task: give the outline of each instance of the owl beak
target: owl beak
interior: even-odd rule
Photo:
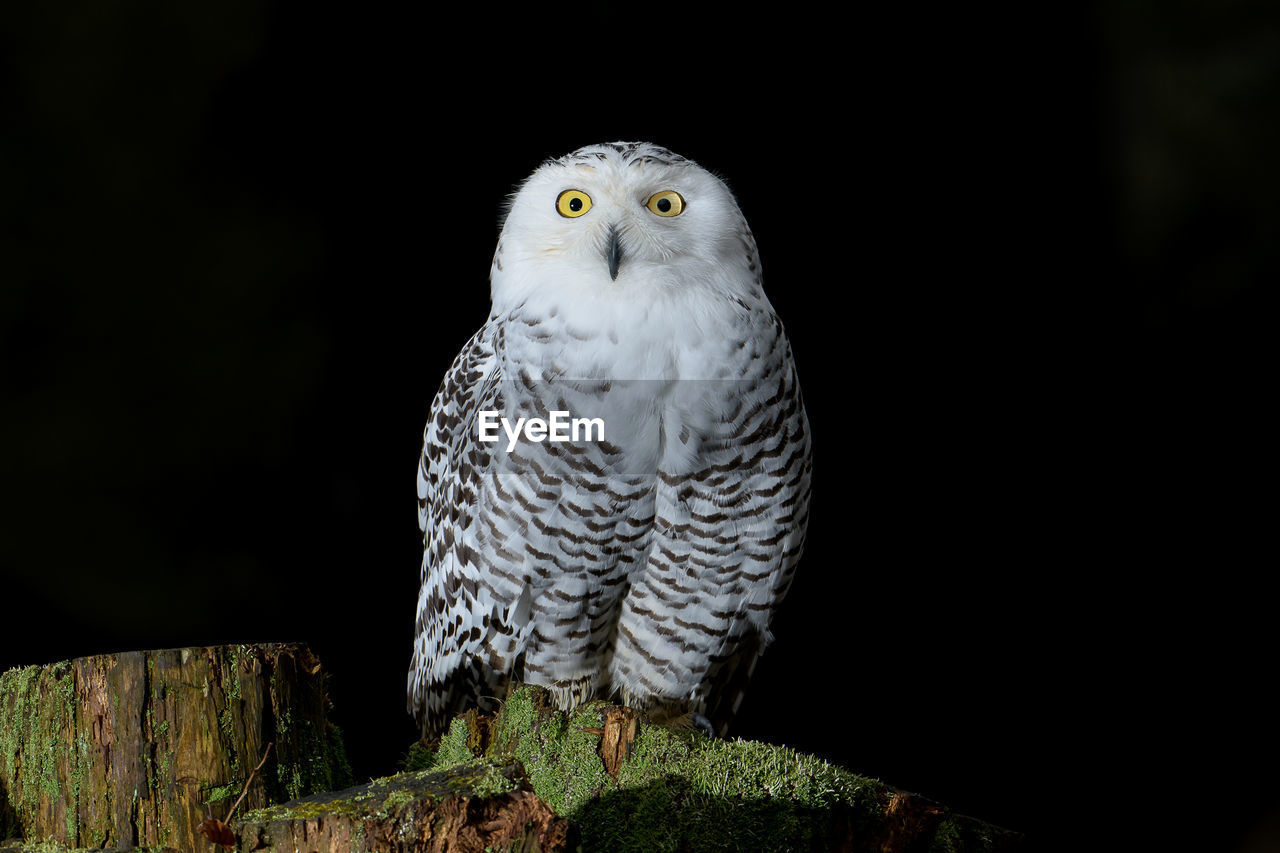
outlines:
[[[620,243],[620,237],[617,226],[611,226],[609,234],[609,241],[606,250],[606,256],[611,280],[616,281],[620,264],[622,257],[622,251]]]

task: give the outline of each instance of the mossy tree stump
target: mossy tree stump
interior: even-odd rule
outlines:
[[[209,815],[223,820],[270,741],[275,747],[250,787],[243,807],[255,808],[350,784],[339,732],[329,723],[325,676],[319,662],[306,647],[295,644],[254,644],[107,654],[12,670],[0,675],[0,839],[17,834],[31,841],[55,841],[70,847],[122,847],[164,845],[187,851],[208,847],[195,828]]]
[[[479,756],[498,763],[517,758],[525,767],[533,792],[580,830],[583,850],[647,853],[666,851],[836,850],[866,853],[1002,853],[1020,848],[1020,835],[953,812],[942,805],[785,747],[740,740],[712,739],[697,731],[682,731],[651,724],[628,710],[602,702],[589,703],[569,715],[555,710],[543,688],[521,687],[508,696],[499,712],[491,717],[471,711],[459,716],[433,751],[417,746],[410,752],[410,766],[440,770],[474,762]]]

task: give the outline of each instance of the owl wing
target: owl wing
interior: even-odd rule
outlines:
[[[782,338],[784,358],[774,384],[767,385],[774,391],[760,421],[749,419],[740,426],[756,437],[743,467],[753,472],[722,493],[716,513],[724,513],[736,539],[740,563],[733,575],[719,577],[717,584],[742,585],[745,595],[736,614],[723,622],[712,612],[710,621],[729,630],[725,640],[710,657],[705,714],[722,736],[738,711],[759,658],[773,638],[769,629],[776,609],[786,597],[803,552],[808,523],[812,470],[812,452],[809,426],[789,344]]]
[[[488,448],[478,441],[476,422],[479,411],[498,409],[499,375],[493,345],[499,330],[492,319],[463,347],[444,379],[430,409],[417,476],[420,527],[424,546],[413,651],[407,686],[407,705],[428,738],[444,731],[452,717],[482,696],[501,696],[506,676],[501,650],[512,632],[508,626],[520,623],[519,604],[496,602],[487,586],[481,582],[474,546],[474,511],[478,481],[489,464]]]

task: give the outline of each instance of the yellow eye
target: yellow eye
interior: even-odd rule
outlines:
[[[669,190],[656,193],[646,203],[647,208],[659,216],[669,217],[677,216],[684,211],[685,202],[682,196],[674,191]]]
[[[571,189],[563,191],[557,198],[556,207],[559,214],[565,217],[574,218],[581,216],[588,212],[592,206],[591,198],[585,193],[579,190]]]

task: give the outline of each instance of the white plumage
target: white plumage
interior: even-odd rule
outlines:
[[[789,345],[763,289],[754,239],[725,183],[688,160],[647,142],[593,145],[542,165],[515,193],[491,267],[492,308],[488,320],[457,357],[431,407],[418,474],[419,508],[424,547],[415,642],[408,682],[408,707],[430,737],[466,706],[492,707],[512,681],[546,685],[564,709],[595,696],[613,696],[656,715],[703,714],[723,733],[737,708],[756,659],[768,642],[770,618],[790,585],[807,529],[811,461],[808,428]],[[498,412],[512,423],[558,411],[603,422],[604,440],[537,441],[525,436],[510,453],[505,432],[496,444],[478,440],[481,411]]]

